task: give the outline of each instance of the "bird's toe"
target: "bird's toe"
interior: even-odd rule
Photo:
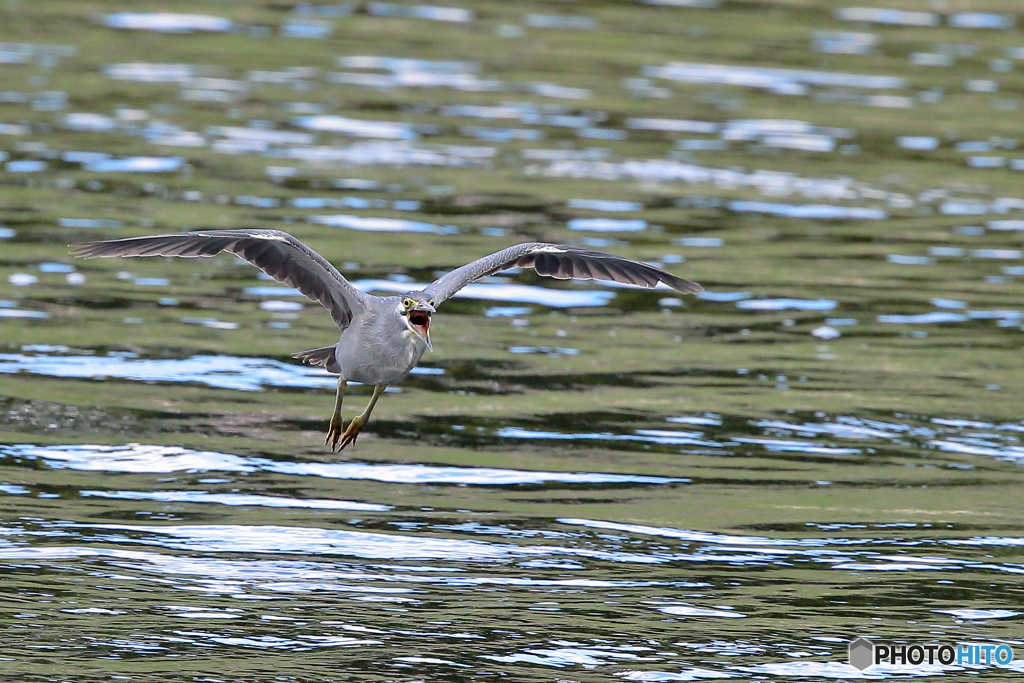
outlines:
[[[361,430],[365,425],[366,421],[357,417],[352,420],[345,431],[341,436],[337,449],[339,452],[351,444],[354,444]]]
[[[342,422],[331,420],[324,444],[330,446],[332,452],[341,449],[337,447],[339,440],[342,436]],[[344,444],[340,447],[344,449]]]

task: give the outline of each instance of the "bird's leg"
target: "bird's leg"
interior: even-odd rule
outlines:
[[[328,432],[325,441],[325,445],[330,445],[333,452],[341,436],[343,424],[342,413],[342,405],[346,388],[346,382],[342,376],[339,376],[337,386],[336,399],[332,416],[330,420]]]
[[[342,436],[337,450],[340,451],[350,444],[354,443],[360,432],[366,424],[375,405],[380,395],[384,393],[387,385],[375,385],[373,393],[369,402],[363,413],[353,419],[350,423]]]

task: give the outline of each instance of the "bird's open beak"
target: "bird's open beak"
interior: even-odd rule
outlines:
[[[424,340],[426,344],[428,350],[432,352],[432,345],[429,334],[429,321],[427,326],[421,327],[417,326],[414,328],[420,335]]]
[[[409,312],[409,321],[413,330],[425,341],[428,350],[433,351],[429,333],[431,314],[435,312],[435,308],[429,304],[422,302]]]

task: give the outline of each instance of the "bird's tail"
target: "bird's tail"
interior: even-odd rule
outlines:
[[[336,346],[331,346],[308,350],[296,353],[292,357],[303,361],[313,366],[323,367],[333,373],[340,373],[341,369],[336,357]]]

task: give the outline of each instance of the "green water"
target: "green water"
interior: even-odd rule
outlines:
[[[832,3],[729,3],[717,10],[622,3],[464,3],[476,16],[464,23],[317,10],[243,2],[10,2],[0,5],[0,41],[77,49],[1,47],[0,98],[0,251],[0,631],[0,679],[16,681],[484,681],[842,680],[914,677],[999,680],[1019,677],[1020,666],[852,669],[846,663],[849,640],[1009,644],[1021,656],[1022,432],[1021,231],[1019,151],[1021,66],[1006,50],[1024,44],[1020,31],[874,25],[837,21]],[[486,293],[444,304],[422,370],[382,398],[358,444],[338,456],[322,445],[333,397],[332,379],[294,364],[291,353],[332,343],[337,334],[328,314],[302,299],[246,289],[276,285],[234,258],[74,261],[67,243],[154,233],[245,226],[288,230],[332,261],[352,281],[416,282],[519,241],[539,240],[586,245],[655,263],[705,286],[709,299],[547,280],[529,272],[502,275]],[[669,62],[745,65],[904,77],[907,86],[892,92],[821,86],[790,96],[759,88],[653,79],[645,88],[622,81]],[[794,119],[834,130],[834,152],[785,150],[764,139],[726,141],[723,149],[681,149],[676,140],[720,141],[725,136],[627,127],[637,117],[687,120]],[[334,58],[361,55],[472,62],[502,90],[343,85]],[[164,34],[107,28],[96,17],[125,10],[207,13],[236,21],[229,33]],[[301,129],[294,117],[316,113],[413,126],[408,143]],[[741,211],[735,200],[884,210],[883,219],[807,219]],[[184,158],[174,171],[106,173],[64,156],[71,151]],[[109,78],[104,64],[196,64],[188,79],[152,83]],[[812,51],[814,31],[872,32],[880,41],[869,55]],[[310,142],[228,150],[216,127],[311,135]],[[310,221],[323,214],[429,223],[424,232],[354,230]],[[419,149],[455,165],[356,163],[350,148],[362,142],[393,155]],[[736,172],[698,183],[656,178],[649,161]],[[527,26],[529,13],[595,18],[595,31]],[[517,107],[530,116],[500,119],[449,116],[448,105]],[[647,221],[643,230],[611,232],[569,229],[579,217]],[[334,32],[326,39],[289,38],[281,27],[300,20]],[[295,159],[294,149],[348,150],[348,162]],[[588,99],[546,98],[534,83],[588,89]],[[583,208],[575,199],[639,202],[630,212]],[[913,64],[916,52],[957,55],[948,68]],[[900,148],[900,136],[935,136],[935,151]],[[313,67],[274,84],[248,72]],[[1011,13],[1014,3],[991,2],[949,9]],[[349,388],[348,418],[370,397],[368,387]],[[893,107],[870,106],[863,93],[909,98]],[[602,133],[580,132],[557,117],[586,117]],[[75,112],[110,117],[76,131]],[[999,168],[972,168],[971,156],[1003,159]],[[814,181],[767,182],[758,169]],[[203,146],[163,143],[190,132]],[[487,135],[541,135],[496,142]],[[38,172],[9,163],[44,161]]]

